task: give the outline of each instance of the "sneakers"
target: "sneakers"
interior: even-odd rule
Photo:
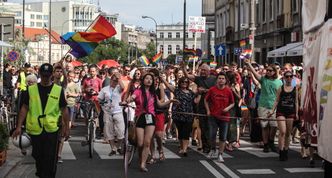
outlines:
[[[264,153],[268,153],[269,152],[269,148],[268,144],[264,144],[263,151]]]
[[[193,146],[197,146],[197,142],[194,138],[191,142],[192,147]]]
[[[209,158],[212,159],[217,158],[218,155],[216,150],[211,150],[209,154],[208,155]]]
[[[216,160],[220,163],[224,163],[224,158],[223,160],[222,154],[219,153],[218,156],[218,160]]]
[[[59,155],[58,159],[58,163],[63,163],[63,161],[61,157]]]
[[[113,150],[109,153],[109,156],[112,156],[116,154],[116,152],[117,151]]]

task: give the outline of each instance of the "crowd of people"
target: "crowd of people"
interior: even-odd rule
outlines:
[[[79,100],[92,101],[101,107],[97,135],[110,145],[110,156],[122,153],[121,148],[126,127],[126,118],[135,125],[135,139],[138,147],[140,171],[148,172],[147,164],[165,160],[163,145],[164,141],[171,138],[178,140],[179,146],[178,154],[188,157],[188,147],[191,145],[219,162],[224,163],[223,152],[235,150],[241,146],[240,138],[244,133],[249,133],[251,142],[255,142],[262,147],[263,152],[279,152],[279,161],[287,161],[290,141],[296,141],[298,135],[305,134],[304,125],[299,112],[302,68],[288,63],[281,65],[277,63],[262,65],[244,59],[242,68],[235,63],[222,65],[212,68],[206,63],[200,63],[195,71],[184,63],[173,65],[168,65],[163,68],[149,67],[123,66],[118,67],[100,66],[93,64],[74,67],[70,61],[65,60],[53,65],[51,74],[45,75],[45,65],[33,67],[29,64],[25,64],[23,68],[19,69],[9,64],[5,64],[4,79],[4,94],[13,96],[22,100],[20,107],[26,110],[31,106],[29,98],[30,89],[37,85],[41,91],[40,85],[51,86],[60,86],[58,105],[55,109],[63,112],[55,114],[63,117],[68,115],[68,124],[64,123],[67,119],[60,119],[63,130],[75,127],[75,120],[80,114]],[[302,158],[310,157],[310,164],[314,165],[312,148],[308,154],[306,142],[300,138],[302,149]],[[61,152],[63,143],[70,135],[66,131],[62,131],[62,138],[57,151],[57,161],[62,163]],[[43,97],[43,108],[40,115],[46,115],[48,99]],[[27,116],[19,116],[19,127],[23,125],[24,117],[34,117],[28,112]],[[278,130],[278,150],[275,145],[275,139]],[[22,130],[18,130],[13,133],[15,137],[20,134]],[[53,92],[52,87],[48,87],[47,93]],[[50,83],[45,82],[45,76],[49,77]],[[37,172],[39,176],[41,168],[37,166]],[[61,110],[65,105],[68,111]],[[42,133],[48,130],[44,127]],[[122,107],[127,104],[131,107]],[[32,144],[37,147],[40,145]]]

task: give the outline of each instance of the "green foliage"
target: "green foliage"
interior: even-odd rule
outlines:
[[[176,55],[174,54],[170,54],[166,59],[169,64],[175,64]]]
[[[102,41],[98,46],[91,54],[87,56],[82,58],[81,60],[88,63],[97,63],[102,60],[107,59],[112,59],[119,60],[121,64],[122,63],[125,61],[126,61],[127,57],[128,45],[121,41],[114,38],[109,38],[109,39]]]
[[[144,55],[148,58],[150,59],[155,56],[156,52],[156,47],[154,42],[150,42],[150,44],[149,42],[145,50],[142,50],[142,55]]]
[[[9,134],[6,126],[1,121],[0,124],[0,151],[2,151],[6,149],[7,149],[9,137]]]

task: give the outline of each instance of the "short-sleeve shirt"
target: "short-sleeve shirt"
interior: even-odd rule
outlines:
[[[193,106],[195,95],[190,89],[189,92],[185,92],[177,88],[176,88],[174,92],[175,99],[176,99],[181,103],[177,105],[173,104],[172,110],[174,113],[172,116],[173,120],[185,122],[192,122],[193,118],[191,115],[178,114],[175,112],[184,112],[193,113]]]
[[[259,102],[259,107],[263,107],[268,109],[272,109],[273,106],[276,98],[276,94],[278,89],[282,86],[282,81],[279,79],[267,79],[266,77],[262,77],[260,81],[261,87],[261,92]]]
[[[88,88],[92,88],[94,91],[99,92],[102,88],[102,80],[100,78],[96,77],[97,78],[89,78],[85,79],[83,83],[83,87],[84,89]],[[91,100],[89,99],[96,100],[97,100],[97,96],[93,96],[86,94],[85,97],[86,100]]]
[[[80,92],[80,87],[78,83],[71,82],[73,83],[68,83],[66,89],[65,88],[65,93],[70,93],[79,94]],[[67,97],[67,102],[69,107],[70,105],[70,107],[75,105],[76,103],[76,98],[78,97],[69,96],[71,97]]]
[[[228,87],[227,86],[222,89],[218,89],[216,86],[212,86],[207,93],[205,98],[209,104],[209,107],[211,116],[212,116],[220,120],[222,120],[228,122],[230,121],[230,112],[223,112],[224,109],[229,106],[229,105],[234,103],[234,97],[231,89]]]
[[[48,97],[51,91],[54,84],[53,84],[49,86],[42,86],[39,82],[37,85],[38,87],[40,98],[41,103],[43,111],[44,111],[47,103]],[[65,98],[64,91],[62,88],[61,91],[59,103],[59,108],[63,108],[67,106],[67,103]],[[29,93],[27,89],[25,92],[24,90],[22,94],[22,98],[21,100],[25,105],[29,106]]]
[[[121,92],[122,92],[119,85],[118,84],[115,88],[108,86],[104,87],[99,93],[98,98],[99,101],[103,101],[106,102],[103,107],[104,112],[107,112],[113,114],[120,113],[122,112],[122,108],[119,104],[121,101]]]
[[[140,115],[144,113],[148,113],[154,115],[155,117],[155,105],[154,107],[155,97],[157,96],[155,96],[148,91],[146,93],[148,103],[146,109],[144,106],[144,100],[143,95],[141,89],[136,89],[133,93],[136,97],[134,101],[135,101],[136,106],[135,111],[135,116],[139,117]]]

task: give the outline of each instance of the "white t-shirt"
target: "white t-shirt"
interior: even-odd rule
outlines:
[[[99,91],[98,100],[101,102],[107,102],[104,104],[102,104],[103,111],[112,114],[118,113],[122,112],[122,108],[119,104],[121,101],[121,92],[122,92],[119,85],[118,85],[114,88],[107,86],[101,89],[100,93]]]

